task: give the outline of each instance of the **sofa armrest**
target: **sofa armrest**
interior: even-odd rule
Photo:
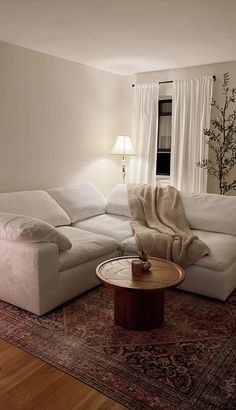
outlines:
[[[47,242],[34,244],[17,241],[0,240],[0,299],[7,302],[20,307],[38,315],[42,314],[46,311],[50,309],[50,300],[53,296],[58,279],[58,247],[56,244]]]

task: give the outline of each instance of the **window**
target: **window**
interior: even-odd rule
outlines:
[[[172,112],[172,99],[164,100],[159,100],[159,118],[157,152],[156,170],[156,174],[166,176],[170,175],[170,170],[171,148],[171,134]]]

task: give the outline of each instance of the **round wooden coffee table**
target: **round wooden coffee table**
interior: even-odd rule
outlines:
[[[114,319],[116,323],[125,328],[139,330],[146,330],[154,328],[161,324],[164,318],[164,293],[165,289],[173,287],[180,284],[184,279],[185,275],[183,269],[174,263],[164,260],[156,258],[148,258],[152,265],[150,271],[144,273],[139,276],[133,276],[131,270],[131,261],[139,257],[127,256],[125,257],[120,257],[108,260],[97,266],[96,273],[97,277],[102,281],[104,285],[114,288],[115,292],[114,297]]]

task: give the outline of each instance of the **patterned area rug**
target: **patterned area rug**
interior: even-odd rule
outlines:
[[[166,292],[165,309],[165,321],[158,329],[151,331],[129,331],[113,324],[113,292],[103,287],[99,287],[40,318],[0,301],[0,336],[10,342],[68,373],[121,403],[131,409],[155,409],[174,410],[188,409],[236,410],[236,291],[225,303],[175,290]]]

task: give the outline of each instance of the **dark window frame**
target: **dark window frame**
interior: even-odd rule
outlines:
[[[171,152],[171,148],[167,149],[160,149],[158,148],[159,144],[159,128],[158,126],[157,145],[157,154],[156,159],[157,157],[156,164],[156,175],[159,176],[169,176],[170,174],[170,168]],[[167,116],[172,116],[172,98],[166,98],[158,101],[158,106],[159,110],[158,111],[158,123],[160,123],[160,117]],[[163,103],[171,103],[171,111],[165,112],[163,112],[162,107]],[[168,168],[168,172],[164,169],[164,168]]]

